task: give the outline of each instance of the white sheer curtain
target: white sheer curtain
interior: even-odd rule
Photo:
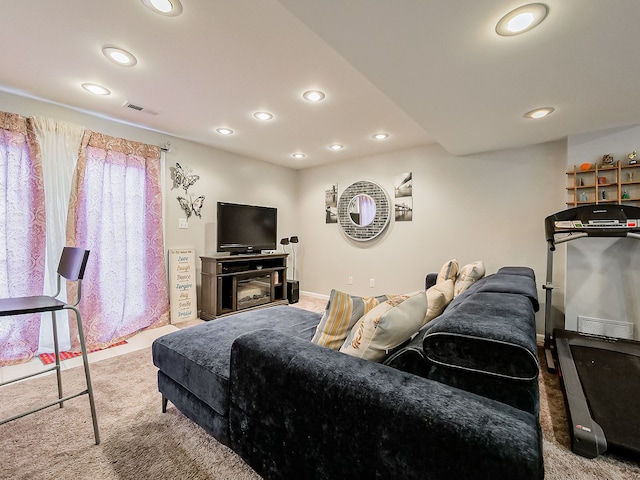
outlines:
[[[66,231],[70,192],[79,150],[84,132],[84,127],[63,123],[50,118],[33,117],[32,120],[41,149],[46,211],[47,218],[46,227],[46,261],[44,285],[44,294],[54,294],[56,290],[57,269],[62,248],[66,245]],[[41,317],[39,348],[39,353],[53,352],[52,324],[48,313]],[[70,350],[71,346],[68,317],[66,312],[62,312],[57,316],[58,336],[61,351]],[[61,298],[66,298],[66,288],[62,287]]]
[[[366,226],[373,222],[375,218],[375,201],[370,196],[366,195],[359,195],[360,226]]]

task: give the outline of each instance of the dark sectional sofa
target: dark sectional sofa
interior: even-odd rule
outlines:
[[[158,369],[158,384],[165,409],[167,400],[220,441],[234,450],[261,476],[271,479],[393,479],[543,479],[542,433],[539,424],[538,364],[534,314],[539,308],[533,270],[523,267],[504,267],[495,274],[484,277],[452,301],[440,316],[426,325],[410,342],[388,355],[383,364],[361,360],[310,342],[322,315],[283,305],[225,317],[161,337],[153,343],[153,360]]]

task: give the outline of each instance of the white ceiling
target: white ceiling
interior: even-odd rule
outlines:
[[[276,164],[301,168],[436,142],[455,155],[513,147],[559,139],[574,134],[640,123],[640,65],[638,54],[640,0],[546,0],[550,15],[538,28],[517,37],[496,36],[495,24],[502,15],[526,2],[507,0],[182,0],[184,10],[179,17],[165,17],[149,11],[140,0],[4,0],[0,14],[0,89],[53,102]],[[104,45],[121,46],[139,59],[135,67],[122,67],[107,61],[100,51]],[[543,105],[557,108],[554,114],[542,120],[523,119],[523,113]],[[326,101],[313,105],[301,99],[303,91],[318,88],[328,93]],[[87,81],[108,87],[113,93],[105,97],[91,95],[79,87]],[[262,110],[272,111],[276,118],[268,123],[255,120],[252,113]],[[122,107],[127,101],[160,113],[156,116]],[[214,132],[218,126],[233,128],[235,135],[224,137]],[[377,141],[370,136],[381,131],[390,133],[389,140]],[[327,149],[332,142],[346,145],[339,153]],[[297,151],[308,155],[301,161],[290,156]]]

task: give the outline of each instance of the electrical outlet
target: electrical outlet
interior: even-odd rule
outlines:
[[[353,278],[354,277],[350,276],[348,278],[348,285],[352,285],[353,283]]]
[[[369,284],[371,288],[375,287],[375,279],[373,278],[371,278]]]
[[[182,229],[187,229],[188,227],[188,220],[185,218],[179,218],[179,228]]]

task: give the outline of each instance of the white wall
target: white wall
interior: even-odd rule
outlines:
[[[546,216],[565,208],[566,143],[562,141],[516,149],[458,157],[452,156],[436,144],[297,171],[236,155],[151,131],[122,124],[55,105],[0,92],[0,110],[31,116],[44,116],[79,125],[107,134],[156,145],[171,141],[171,151],[166,154],[165,212],[166,228],[165,249],[195,247],[197,256],[215,254],[216,201],[227,201],[274,206],[278,208],[278,238],[299,235],[296,268],[302,291],[326,296],[334,288],[358,294],[402,293],[422,288],[425,274],[439,269],[446,260],[456,257],[463,264],[482,258],[490,274],[505,265],[528,265],[535,270],[539,287],[545,282],[546,250],[543,223]],[[359,180],[370,180],[382,185],[392,197],[395,176],[408,171],[413,172],[414,217],[412,222],[391,222],[384,234],[370,242],[356,242],[347,238],[336,224],[324,224],[324,189],[327,184],[338,183],[340,193],[350,184]],[[206,197],[202,220],[191,217],[188,230],[178,229],[178,219],[184,216],[175,197],[183,194],[183,190],[171,190],[170,169],[177,162],[202,177],[188,192]],[[557,281],[564,285],[564,264],[556,266]],[[543,332],[543,318],[538,314],[538,333]],[[376,288],[369,288],[369,278],[375,278]],[[354,285],[347,285],[348,276],[354,277]],[[539,288],[540,301],[544,302],[544,292]]]
[[[577,330],[577,316],[634,323],[634,339],[640,339],[640,297],[637,293],[640,288],[640,242],[632,239],[624,239],[590,238],[573,241],[558,249],[566,249],[566,309],[566,329]],[[568,142],[567,166],[569,169],[584,162],[594,163],[599,162],[604,154],[612,154],[615,160],[623,159],[626,163],[626,154],[640,147],[640,125],[635,126],[570,136]]]
[[[88,129],[115,136],[155,145],[171,141],[171,150],[166,154],[165,183],[165,222],[166,228],[165,249],[193,247],[196,251],[196,259],[198,286],[200,285],[200,255],[216,254],[216,201],[225,201],[278,207],[278,231],[285,233],[295,231],[296,213],[295,197],[296,193],[296,172],[292,170],[147,130],[119,123],[48,103],[21,97],[0,91],[0,111],[16,113],[26,116],[42,116],[82,126]],[[194,196],[206,195],[201,219],[192,216],[189,220],[187,229],[178,229],[178,219],[185,216],[176,198],[184,195],[183,189],[171,190],[172,184],[170,170],[177,162],[201,177],[189,190]]]
[[[565,192],[566,145],[564,140],[530,147],[458,157],[452,156],[437,145],[433,145],[302,170],[299,174],[299,208],[298,233],[301,242],[298,251],[298,276],[301,290],[327,296],[332,288],[360,295],[407,292],[423,288],[425,273],[438,271],[444,262],[456,257],[462,265],[482,258],[489,274],[506,265],[525,265],[534,268],[539,288],[544,282],[546,267],[546,249],[543,218],[564,208]],[[324,209],[324,189],[327,184],[338,183],[339,194],[350,184],[359,180],[369,180],[378,183],[393,197],[393,180],[403,172],[413,172],[413,191],[414,213],[413,222],[391,222],[384,234],[369,242],[355,242],[342,233],[338,224],[325,224]],[[538,316],[538,333],[543,332],[543,318]],[[375,278],[375,288],[368,287],[370,278]],[[353,276],[354,284],[347,285],[348,276]],[[539,294],[541,304],[544,300],[541,288]]]

